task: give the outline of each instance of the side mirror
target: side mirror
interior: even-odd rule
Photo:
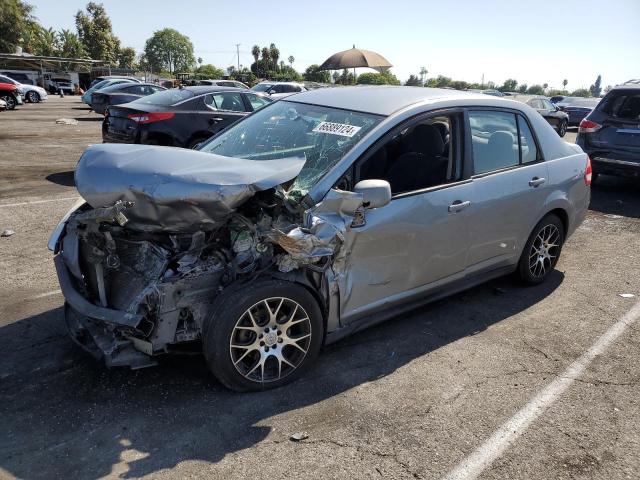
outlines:
[[[362,180],[356,184],[353,190],[355,193],[359,193],[363,195],[363,206],[366,208],[378,208],[387,205],[391,199],[391,188],[389,182],[384,180],[370,179],[368,180]]]

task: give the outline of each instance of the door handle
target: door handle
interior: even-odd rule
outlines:
[[[545,183],[547,179],[543,178],[535,177],[529,181],[529,186],[534,187],[534,188],[539,186]]]
[[[224,118],[219,117],[209,118],[209,123],[216,123],[224,120],[222,119]]]
[[[462,210],[470,205],[472,203],[469,201],[464,201],[456,200],[448,207],[448,211],[452,213],[454,213]]]

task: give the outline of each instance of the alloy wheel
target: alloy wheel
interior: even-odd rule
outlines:
[[[12,96],[8,95],[7,96],[1,97],[5,101],[7,105],[6,109],[8,110],[12,110],[14,109],[16,105],[16,101],[15,100]]]
[[[544,277],[554,266],[559,254],[560,246],[560,231],[555,225],[549,224],[541,229],[533,242],[529,254],[529,269],[532,276],[536,278]]]
[[[40,98],[37,92],[34,91],[30,91],[28,94],[28,99],[30,103],[38,103],[40,100]]]
[[[248,308],[239,318],[232,332],[229,344],[231,359],[237,371],[247,379],[255,382],[262,383],[277,381],[295,371],[302,363],[311,345],[312,329],[308,314],[300,304],[291,299],[283,297],[272,297],[261,301]]]

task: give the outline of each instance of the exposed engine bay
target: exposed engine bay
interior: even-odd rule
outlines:
[[[137,173],[154,180],[157,184],[136,185],[121,164],[118,173],[123,180],[96,182],[94,176],[105,169],[104,158],[113,163],[113,155],[105,156],[100,148],[96,148],[98,155],[92,155],[91,147],[79,163],[76,176],[78,189],[88,202],[70,215],[58,242],[56,264],[62,289],[67,301],[66,321],[74,340],[108,365],[126,365],[139,368],[155,364],[154,355],[175,351],[198,351],[204,324],[217,297],[229,288],[250,288],[251,281],[263,275],[288,278],[307,285],[320,296],[319,302],[329,309],[329,296],[337,291],[337,281],[344,263],[344,233],[359,216],[362,206],[362,195],[332,190],[321,204],[309,210],[289,201],[278,177],[244,189],[237,185],[218,185],[216,195],[211,195],[211,187],[204,194],[200,185],[191,194],[182,182],[179,198],[172,200],[184,214],[174,224],[166,217],[157,223],[152,216],[164,214],[153,206],[164,201],[157,192],[171,190],[170,181],[158,170],[158,155],[154,155],[153,175],[144,172],[144,162],[137,162],[134,167]],[[100,186],[101,192],[88,191],[87,184]],[[189,152],[198,163],[200,159],[197,152]],[[197,176],[187,163],[190,178]],[[230,195],[241,191],[242,200]],[[291,177],[292,168],[283,175]],[[101,202],[114,201],[110,206]]]

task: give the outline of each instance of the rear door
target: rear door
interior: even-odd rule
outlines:
[[[207,129],[212,135],[220,131],[246,115],[250,111],[251,107],[245,100],[241,92],[220,92],[218,93],[207,94],[204,98],[204,111],[207,118]]]
[[[595,149],[601,148],[603,152],[598,156],[604,156],[620,160],[628,160],[640,162],[640,89],[627,89],[610,94],[610,98],[603,100],[596,110],[600,117],[594,116],[594,120],[603,126],[597,131],[588,135],[589,145]]]
[[[547,166],[543,160],[529,124],[521,113],[500,109],[494,110],[474,109],[468,111],[468,143],[473,165],[473,191],[470,212],[470,244],[467,262],[467,274],[514,264],[518,260],[519,254],[531,231],[541,214],[547,193]]]

